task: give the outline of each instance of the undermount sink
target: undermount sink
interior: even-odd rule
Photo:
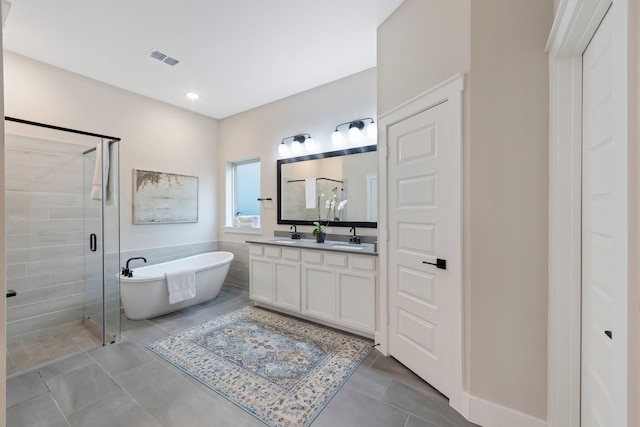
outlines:
[[[363,250],[364,248],[365,247],[359,245],[353,244],[335,244],[330,246],[330,248],[334,249],[351,250]]]
[[[274,243],[283,244],[294,244],[298,243],[298,240],[288,239],[276,239],[275,238]]]

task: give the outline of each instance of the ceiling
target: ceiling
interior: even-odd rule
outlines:
[[[376,66],[376,28],[398,7],[402,0],[94,0],[11,0],[11,6],[3,33],[5,49],[126,90],[215,118],[223,118]],[[173,67],[148,55],[154,49],[180,61]],[[200,94],[199,100],[187,100],[186,93],[191,91]]]

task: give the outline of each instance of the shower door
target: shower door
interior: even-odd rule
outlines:
[[[120,309],[119,256],[120,252],[119,207],[119,141],[104,139],[94,148],[84,152],[84,193],[85,281],[85,324],[101,336],[103,345],[119,340],[120,336]]]

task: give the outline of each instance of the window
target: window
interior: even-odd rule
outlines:
[[[226,224],[227,228],[240,229],[246,231],[252,230],[260,228],[260,202],[257,200],[260,196],[260,159],[251,159],[241,161],[231,162],[227,163],[227,207]],[[240,216],[244,221],[240,222],[237,220]],[[238,230],[226,230],[229,231],[240,231]]]

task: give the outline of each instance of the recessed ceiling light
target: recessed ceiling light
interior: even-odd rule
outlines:
[[[199,96],[197,93],[193,92],[189,92],[185,95],[190,99],[192,100],[196,100],[200,97]]]

